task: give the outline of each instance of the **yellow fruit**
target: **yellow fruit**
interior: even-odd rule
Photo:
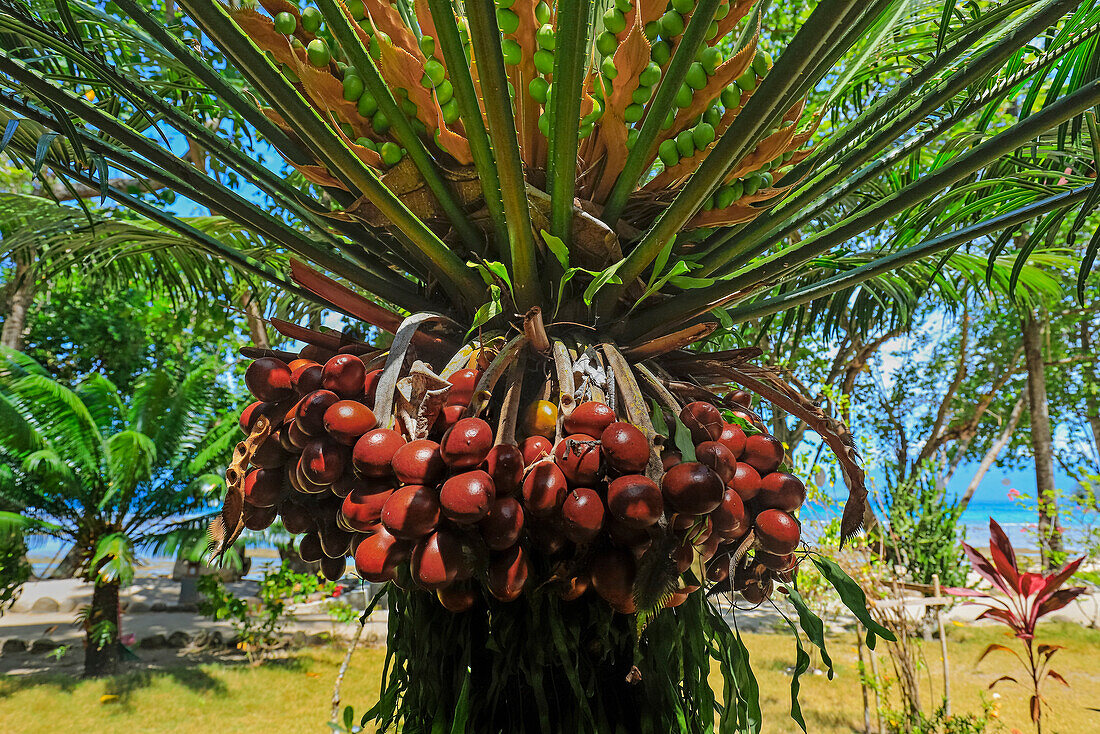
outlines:
[[[558,408],[554,403],[544,400],[540,400],[530,403],[524,413],[522,426],[526,435],[531,436],[537,435],[551,438],[555,433],[558,414]]]

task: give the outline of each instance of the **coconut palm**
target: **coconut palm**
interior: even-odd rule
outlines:
[[[828,0],[771,7],[767,0],[509,0],[459,3],[452,0],[323,0],[304,8],[276,0],[250,5],[184,0],[182,27],[133,0],[114,0],[115,14],[81,2],[52,6],[1,0],[0,106],[6,108],[5,149],[25,165],[88,187],[286,290],[390,333],[401,332],[390,355],[404,356],[415,336],[422,354],[457,349],[470,333],[498,367],[517,352],[492,347],[494,337],[521,331],[534,353],[558,357],[546,394],[561,394],[570,381],[565,362],[595,345],[616,365],[618,389],[661,399],[666,407],[734,380],[809,415],[845,454],[852,494],[841,525],[845,537],[857,531],[863,515],[862,475],[832,423],[764,372],[739,369],[748,354],[729,350],[702,359],[691,349],[714,333],[832,296],[912,263],[973,246],[1004,257],[1016,226],[1038,221],[1009,276],[1012,292],[1032,251],[1069,219],[1080,229],[1095,206],[1095,122],[1088,112],[1100,99],[1094,68],[1098,8],[1086,0],[957,4],[952,1]],[[649,582],[636,582],[633,597],[655,639],[684,636],[683,648],[640,643],[632,625],[610,626],[610,658],[656,662],[665,677],[643,677],[644,696],[610,693],[591,709],[578,703],[592,687],[618,692],[623,680],[598,667],[584,682],[571,672],[585,654],[570,634],[556,639],[547,676],[524,655],[505,656],[500,671],[466,673],[486,631],[467,621],[448,638],[427,601],[413,593],[394,597],[391,634],[397,660],[376,714],[384,724],[402,718],[408,731],[456,709],[518,731],[539,717],[521,709],[513,722],[503,702],[523,700],[566,713],[560,729],[609,729],[644,712],[656,729],[710,726],[714,697],[706,683],[712,649],[723,663],[727,725],[757,729],[759,712],[743,648],[710,606],[695,601],[677,614],[649,616],[668,590],[660,551],[646,552]],[[110,172],[150,180],[250,231],[267,246],[291,256],[290,271],[212,239],[140,194],[111,186]],[[539,662],[548,654],[525,629],[546,630],[532,607],[505,626]],[[286,326],[287,335],[311,342],[313,356],[349,346],[345,339]],[[232,494],[217,539],[226,541],[240,524],[243,500]],[[184,140],[219,165],[210,172],[176,151]],[[574,691],[573,704],[547,706],[548,691]],[[491,696],[471,704],[471,686],[489,689]],[[659,430],[632,408],[653,442]],[[253,434],[257,443],[271,427],[266,417]]]
[[[219,401],[211,364],[194,370],[180,380],[160,370],[144,374],[131,396],[124,396],[108,379],[93,374],[73,389],[55,381],[36,363],[15,351],[4,350],[0,376],[0,503],[7,513],[18,513],[24,533],[50,537],[77,548],[81,575],[94,586],[92,602],[82,619],[86,632],[85,675],[112,673],[118,657],[119,588],[133,577],[136,552],[198,536],[222,478],[214,473],[224,460],[235,438],[236,424],[232,419],[217,420]]]

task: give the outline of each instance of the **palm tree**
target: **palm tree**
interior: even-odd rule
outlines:
[[[420,322],[435,320],[414,348],[431,363],[431,347],[455,349],[474,332],[473,346],[507,361],[526,343],[546,394],[561,395],[569,379],[570,351],[626,355],[613,383],[634,397],[658,397],[666,408],[737,382],[810,416],[843,452],[852,493],[841,524],[845,537],[859,530],[865,497],[861,473],[835,424],[766,371],[744,372],[742,350],[699,357],[712,335],[736,333],[740,324],[847,294],[858,284],[916,262],[973,247],[1003,257],[1015,227],[1035,219],[1049,238],[1068,220],[1079,230],[1095,207],[1095,123],[1089,111],[1100,99],[1094,68],[1097,4],[1087,0],[991,3],[825,0],[772,7],[768,0],[499,0],[495,3],[445,0],[317,0],[316,7],[261,0],[261,7],[187,0],[179,27],[135,0],[115,0],[117,15],[77,1],[59,7],[1,0],[0,106],[6,108],[5,150],[28,167],[88,187],[277,286],[398,337],[391,355],[404,356]],[[470,700],[472,686],[544,705],[549,691],[573,691],[572,704],[550,706],[582,718],[585,686],[570,672],[585,654],[570,634],[544,649],[524,629],[546,630],[538,617],[515,617],[509,627],[537,661],[550,654],[561,675],[550,680],[517,649],[492,681],[470,681],[468,656],[487,648],[471,621],[447,638],[434,601],[395,592],[391,641],[397,651],[379,718],[411,722],[495,704]],[[666,625],[646,639],[685,639],[683,648],[641,644],[633,626],[615,622],[611,659],[630,659],[630,650],[676,675],[641,681],[646,694],[599,710],[613,724],[639,714],[676,728],[675,711],[701,729],[715,706],[707,681],[710,652],[717,649],[726,677],[725,720],[751,730],[759,727],[755,688],[741,644],[708,603],[652,618],[664,585],[634,585],[640,622]],[[288,270],[213,239],[142,195],[111,186],[110,172],[152,181],[242,227],[292,259]],[[313,356],[349,346],[345,339],[289,326],[285,333],[311,342]],[[229,539],[246,503],[231,492],[219,540]],[[184,139],[219,166],[208,171],[174,150]],[[623,676],[601,671],[597,690],[620,691]],[[519,331],[527,341],[508,353],[493,339]],[[1010,291],[1040,236],[1017,254]],[[501,616],[538,611],[522,606],[494,608]],[[633,420],[651,423],[637,403],[627,402]],[[578,717],[572,729],[609,727]],[[1084,274],[1097,248],[1086,248]]]
[[[0,503],[8,513],[19,514],[23,532],[55,538],[78,548],[81,575],[94,586],[92,602],[82,619],[86,631],[85,676],[112,674],[118,659],[119,589],[132,578],[137,551],[200,536],[222,478],[213,472],[225,459],[234,439],[236,421],[216,418],[219,401],[212,365],[197,368],[179,380],[161,370],[145,374],[128,400],[109,380],[95,374],[73,389],[54,381],[37,363],[14,351],[4,349],[0,375]]]

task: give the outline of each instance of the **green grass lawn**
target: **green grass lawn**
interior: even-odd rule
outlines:
[[[0,720],[3,732],[126,732],[215,732],[221,734],[323,731],[329,711],[333,681],[344,652],[336,647],[318,647],[297,651],[288,658],[270,661],[258,667],[217,663],[132,673],[108,680],[86,681],[58,675],[9,676],[0,682]],[[1055,657],[1055,666],[1073,687],[1052,686],[1047,693],[1053,709],[1044,731],[1074,734],[1096,730],[1100,716],[1086,707],[1100,707],[1100,632],[1067,625],[1042,626],[1040,640],[1068,646]],[[837,675],[830,683],[823,674],[803,677],[801,698],[808,729],[815,734],[836,734],[862,731],[863,712],[853,636],[829,640]],[[1014,659],[991,657],[975,669],[976,656],[990,642],[1016,643],[995,627],[969,628],[954,627],[948,635],[954,710],[979,712],[989,682],[1007,672]],[[788,718],[790,678],[785,671],[793,661],[793,644],[789,636],[756,634],[745,637],[761,687],[766,732],[798,732],[798,727]],[[382,648],[358,650],[343,686],[344,700],[362,711],[376,699],[384,654]],[[1025,695],[1011,684],[997,687],[1001,697],[993,700],[998,717],[990,731],[1029,730]],[[925,703],[938,699],[942,690],[938,641],[924,647],[928,665],[921,697]],[[889,673],[892,668],[883,650],[879,655],[880,672]]]

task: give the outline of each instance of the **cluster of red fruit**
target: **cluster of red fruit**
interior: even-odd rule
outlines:
[[[666,449],[662,456],[665,473],[659,485],[646,476],[651,450],[645,434],[600,402],[583,402],[561,420],[559,442],[552,444],[549,430],[525,437],[518,446],[496,441],[491,426],[479,417],[464,417],[481,373],[463,369],[448,377],[452,387],[428,437],[411,440],[398,429],[377,425],[373,399],[382,370],[370,371],[356,354],[337,354],[322,362],[304,357],[287,362],[274,357],[259,358],[249,366],[245,381],[257,400],[241,416],[241,428],[248,434],[261,414],[276,428],[254,453],[244,483],[246,528],[265,529],[278,515],[289,532],[303,535],[298,548],[304,560],[319,560],[326,577],[339,578],[350,554],[360,575],[371,582],[410,582],[435,593],[445,608],[462,612],[479,599],[478,580],[496,600],[513,601],[535,580],[536,568],[555,575],[555,587],[566,600],[578,598],[590,588],[618,611],[630,614],[637,561],[651,544],[655,527],[666,517],[679,542],[675,560],[684,574],[701,555],[710,583],[726,584],[732,555],[751,529],[755,537],[753,558],[741,561],[729,583],[752,602],[770,594],[772,579],[791,573],[801,528],[791,514],[805,500],[805,486],[790,474],[777,471],[783,459],[783,445],[771,436],[727,423],[716,406],[702,402],[689,403],[678,417],[691,432],[697,460],[685,462],[679,451]],[[667,604],[680,604],[699,586],[682,585]],[[734,413],[747,424],[763,425],[748,407]]]

